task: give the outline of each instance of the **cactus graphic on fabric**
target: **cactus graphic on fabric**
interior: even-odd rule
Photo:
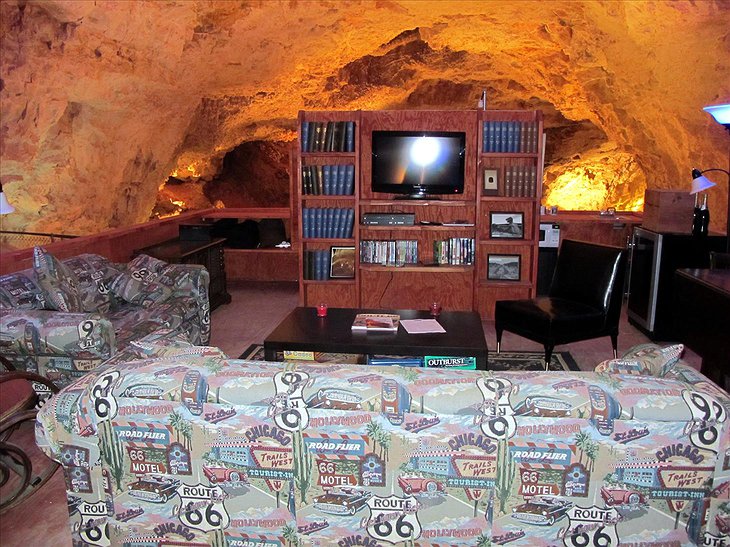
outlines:
[[[497,472],[495,488],[495,494],[499,501],[499,508],[500,514],[504,514],[506,504],[511,494],[514,482],[516,471],[516,467],[513,459],[509,451],[507,440],[498,440],[497,461],[502,463],[497,468]]]
[[[123,461],[123,449],[117,435],[109,421],[105,421],[100,423],[98,428],[100,433],[100,447],[102,457],[109,467],[110,474],[114,478],[117,488],[117,492],[122,490],[121,480],[124,474]]]
[[[301,493],[301,502],[306,504],[306,494],[311,485],[312,477],[313,458],[304,444],[301,429],[293,435],[294,475],[296,479],[296,485]]]

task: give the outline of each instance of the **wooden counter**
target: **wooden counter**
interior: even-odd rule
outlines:
[[[545,214],[540,216],[540,223],[560,224],[560,238],[591,242],[622,247],[626,247],[631,237],[633,227],[642,223],[643,214],[634,212],[617,212],[614,216],[602,215],[595,211],[560,211],[556,214]]]
[[[674,317],[678,340],[688,346],[702,357],[701,372],[727,390],[730,385],[730,336],[730,270],[690,269],[677,269],[674,278]]]

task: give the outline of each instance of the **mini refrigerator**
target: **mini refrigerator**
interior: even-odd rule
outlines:
[[[672,303],[673,299],[673,282],[674,272],[680,268],[709,268],[709,251],[722,251],[725,247],[725,237],[712,235],[698,238],[688,234],[657,232],[637,226],[633,231],[629,277],[629,295],[627,309],[629,322],[638,328],[653,340],[673,340],[674,336]]]

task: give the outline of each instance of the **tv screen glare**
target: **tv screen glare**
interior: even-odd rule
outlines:
[[[422,198],[429,195],[452,194],[462,194],[464,189],[465,150],[466,134],[461,132],[407,131],[372,131],[372,192],[404,194],[411,198]]]

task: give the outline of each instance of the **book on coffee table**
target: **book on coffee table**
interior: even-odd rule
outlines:
[[[400,320],[400,316],[396,314],[371,314],[364,313],[360,314],[357,314],[351,328],[354,331],[363,331],[367,332],[376,331],[397,332]]]

